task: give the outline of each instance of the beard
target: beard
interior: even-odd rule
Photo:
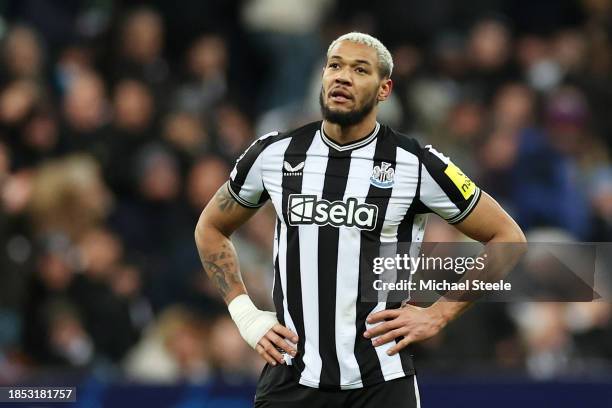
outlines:
[[[347,112],[343,112],[331,110],[326,104],[325,101],[323,89],[321,89],[319,100],[320,107],[323,118],[329,122],[336,124],[342,127],[346,127],[355,125],[362,121],[374,108],[378,102],[375,94],[371,95],[364,103],[361,107],[352,110]]]

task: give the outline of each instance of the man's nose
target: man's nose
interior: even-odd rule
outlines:
[[[348,74],[345,70],[343,70],[337,74],[335,78],[335,82],[339,84],[345,85],[349,85],[351,84],[351,80],[349,75]]]

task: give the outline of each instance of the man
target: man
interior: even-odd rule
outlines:
[[[379,407],[385,404],[395,407],[419,407],[420,403],[414,368],[406,345],[432,337],[468,306],[468,302],[437,302],[426,308],[382,302],[362,302],[362,284],[372,278],[372,260],[379,255],[382,243],[417,242],[422,240],[427,212],[435,212],[468,236],[482,242],[525,242],[521,230],[496,202],[473,183],[447,158],[430,147],[422,148],[413,140],[376,121],[378,103],[387,100],[391,91],[392,58],[387,49],[375,38],[361,33],[350,33],[340,37],[330,45],[323,74],[320,102],[324,120],[286,133],[273,132],[256,140],[238,160],[228,182],[219,191],[203,212],[196,229],[196,241],[205,270],[228,304],[229,311],[244,338],[267,362],[258,385],[255,407]],[[274,281],[273,297],[276,313],[258,310],[249,299],[238,268],[237,257],[229,236],[269,199],[273,202],[277,215],[274,248]]]

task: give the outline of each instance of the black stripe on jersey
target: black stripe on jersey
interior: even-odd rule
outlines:
[[[245,182],[249,172],[255,162],[263,150],[270,144],[272,136],[264,139],[258,139],[244,152],[242,156],[237,159],[236,166],[236,175],[232,182],[231,186],[234,193],[238,195],[244,182]]]
[[[302,187],[302,175],[287,175],[283,171],[282,184],[282,210],[286,228],[287,240],[286,261],[287,291],[286,295],[288,311],[295,326],[299,339],[297,347],[298,353],[294,361],[295,365],[301,372],[304,368],[303,359],[305,348],[305,336],[302,299],[300,261],[299,227],[289,225],[287,210],[289,195],[293,193],[301,193]],[[291,132],[292,138],[285,152],[284,161],[291,163],[305,162],[307,152],[317,132],[320,122],[316,122]]]
[[[465,199],[457,187],[448,176],[446,176],[444,172],[448,165],[437,156],[425,148],[422,154],[422,163],[436,182],[454,203],[461,203],[466,201]],[[463,211],[467,206],[467,202],[463,207],[459,207],[460,211]]]
[[[336,351],[335,322],[338,252],[339,242],[339,228],[329,225],[319,227],[318,240],[318,286],[319,308],[319,352],[322,363],[320,379],[320,384],[340,384],[340,368]],[[322,198],[331,202],[343,199],[346,188],[351,159],[351,151],[337,151],[330,149],[325,174]]]
[[[403,218],[398,227],[397,234],[397,250],[409,249],[412,241],[412,233],[415,216],[425,210],[424,212],[431,212],[420,202],[421,168],[421,148],[416,140],[396,132],[392,132],[398,147],[414,155],[418,162],[417,167],[417,182],[414,197]],[[401,302],[387,302],[386,309],[393,309],[401,306]],[[397,281],[403,277],[399,274],[397,274]]]
[[[380,255],[380,235],[384,222],[389,199],[393,188],[383,189],[370,184],[369,190],[365,201],[378,207],[377,223],[373,231],[361,231],[361,241],[359,271],[359,279],[356,310],[356,335],[354,353],[360,369],[363,386],[372,385],[384,379],[378,357],[375,349],[372,345],[370,339],[366,339],[363,335],[366,329],[365,320],[377,304],[372,302],[363,302],[364,295],[371,299],[378,297],[373,287],[375,276],[372,272],[373,259]],[[396,158],[396,145],[388,130],[388,126],[382,126],[379,133],[373,160],[372,166],[381,166],[381,162],[390,163],[395,170]],[[362,291],[372,291],[366,294]]]
[[[282,135],[278,134],[261,139],[255,140],[236,161],[236,176],[234,180],[238,187],[234,192],[237,194],[240,192],[240,188],[244,183],[251,168],[263,150],[273,142],[279,140],[279,135],[282,139]]]
[[[407,211],[398,228],[397,235],[398,243],[412,243],[412,234],[414,219],[416,214],[422,213],[423,208],[424,206],[420,200],[421,173],[421,161],[418,155],[418,179],[414,197]]]
[[[277,218],[276,223],[276,232],[275,236],[277,253],[274,262],[274,277],[273,298],[273,302],[275,307],[277,318],[281,325],[285,325],[284,316],[283,297],[282,284],[280,275],[279,260],[279,249],[281,220]]]

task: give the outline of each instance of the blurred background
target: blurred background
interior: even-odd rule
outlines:
[[[192,235],[199,213],[227,177],[236,157],[259,135],[275,130],[285,130],[318,118],[319,81],[327,45],[340,34],[357,29],[378,36],[395,56],[394,87],[391,99],[380,106],[380,120],[445,153],[510,212],[531,239],[546,242],[612,242],[612,0],[384,0],[122,1],[100,0],[0,0],[0,384],[51,384],[79,386],[77,406],[92,407],[141,405],[166,407],[249,407],[263,361],[240,338],[220,299],[202,271]],[[571,406],[612,407],[612,309],[610,303],[479,304],[437,336],[414,347],[424,406]],[[258,307],[271,309],[273,211],[268,205],[234,236],[247,286]],[[426,241],[456,241],[464,238],[432,215]]]

